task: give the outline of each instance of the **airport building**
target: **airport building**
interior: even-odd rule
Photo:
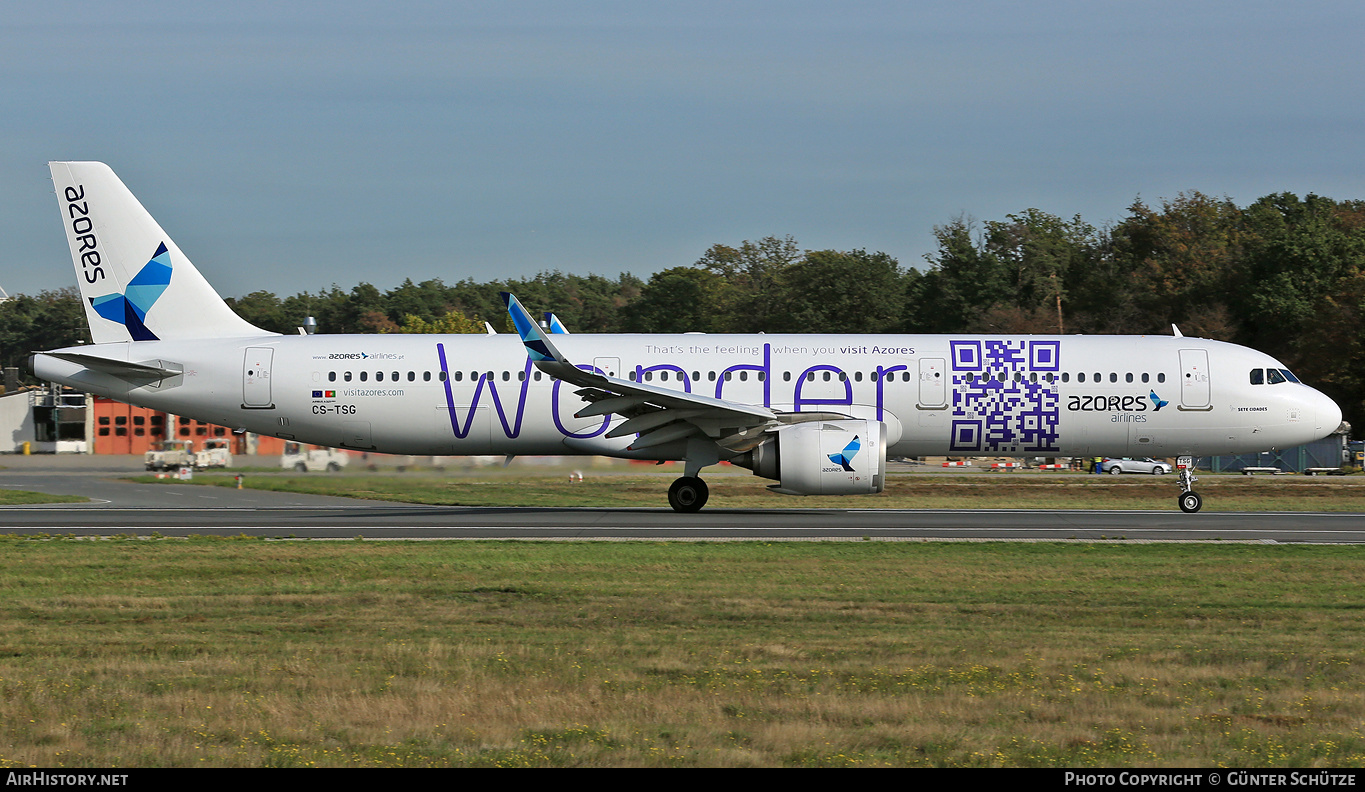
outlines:
[[[116,455],[141,455],[163,440],[190,440],[198,450],[209,440],[225,441],[231,454],[280,455],[286,443],[282,439],[250,433],[234,434],[230,428],[186,418],[64,388],[39,387],[7,388],[0,398],[0,453],[78,453]]]

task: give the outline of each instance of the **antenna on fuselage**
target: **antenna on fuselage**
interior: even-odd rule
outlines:
[[[1179,329],[1176,324],[1172,323],[1171,328],[1175,337],[1184,337]]]

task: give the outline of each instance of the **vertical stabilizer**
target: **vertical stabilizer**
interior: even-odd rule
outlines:
[[[163,340],[272,335],[239,318],[226,304],[109,167],[100,162],[54,162],[49,164],[93,342],[108,343],[135,340]]]

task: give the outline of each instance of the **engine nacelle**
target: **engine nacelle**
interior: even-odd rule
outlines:
[[[873,420],[850,419],[799,423],[777,429],[772,438],[731,462],[750,469],[758,476],[779,481],[769,488],[776,492],[797,495],[835,495],[868,494],[883,491],[885,484],[887,433],[886,424]]]

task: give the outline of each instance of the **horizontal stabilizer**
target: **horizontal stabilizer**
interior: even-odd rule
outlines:
[[[179,375],[184,372],[152,365],[115,360],[87,354],[66,352],[45,352],[40,354],[74,363],[89,369],[130,381],[143,382],[153,380],[159,380]]]

